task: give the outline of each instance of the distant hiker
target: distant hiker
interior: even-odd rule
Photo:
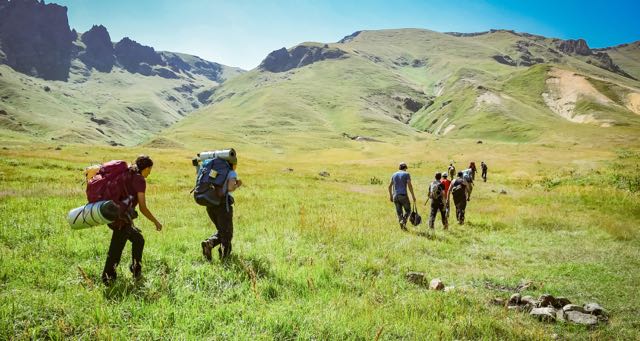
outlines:
[[[487,180],[487,172],[488,168],[486,164],[483,160],[481,163],[482,177],[484,182],[488,181]]]
[[[153,162],[149,156],[141,155],[136,159],[134,164],[129,167],[128,174],[124,183],[124,187],[126,190],[126,196],[120,199],[129,203],[129,211],[125,218],[120,218],[108,225],[113,231],[107,258],[101,278],[105,284],[109,284],[117,278],[116,269],[120,261],[123,250],[128,239],[131,243],[132,247],[132,262],[129,268],[135,279],[141,278],[142,268],[141,263],[143,250],[145,241],[140,229],[134,226],[133,221],[137,216],[135,209],[136,205],[140,204],[140,212],[149,220],[154,223],[157,231],[161,231],[163,226],[154,216],[146,205],[145,190],[146,192],[146,179],[150,174],[153,166]]]
[[[475,175],[477,172],[477,170],[475,162],[471,161],[468,168],[469,169],[471,170],[471,174],[472,180],[475,180]]]
[[[465,211],[467,203],[468,195],[468,189],[467,182],[463,178],[463,172],[458,172],[458,176],[452,184],[450,190],[448,194],[448,200],[452,195],[456,211],[456,217],[459,224],[463,225],[465,217]]]
[[[467,169],[461,172],[463,173],[462,177],[465,182],[467,197],[467,201],[470,201],[470,197],[474,187],[474,173],[472,169]]]
[[[406,230],[406,223],[411,211],[411,202],[408,197],[407,186],[412,196],[413,203],[416,199],[411,181],[411,177],[408,171],[406,163],[402,162],[399,165],[399,171],[398,171],[392,175],[390,183],[388,187],[390,201],[395,204],[396,212],[399,223],[402,230]]]
[[[206,203],[201,202],[198,197],[199,193],[197,187],[195,195],[197,202],[205,206],[208,215],[210,219],[214,224],[217,230],[213,235],[201,242],[202,251],[203,255],[208,261],[212,260],[211,250],[219,245],[218,253],[221,260],[228,257],[232,250],[233,226],[233,205],[235,201],[231,193],[242,186],[242,182],[239,178],[236,172],[237,164],[237,160],[234,149],[229,150],[217,151],[218,154],[225,153],[231,155],[204,160],[198,180],[199,183],[203,175],[216,174],[216,176],[209,177],[211,182],[202,184],[210,190],[213,196],[208,199],[213,201]],[[219,183],[215,182],[220,179]]]
[[[448,192],[450,188],[451,182],[452,181],[448,179],[448,175],[445,171],[442,175],[441,183],[443,184],[444,188],[445,208],[446,215],[448,221],[450,209],[450,203],[448,199]]]
[[[431,201],[431,209],[429,221],[429,226],[433,231],[437,213],[440,212],[443,225],[445,230],[448,229],[448,223],[446,214],[445,209],[445,186],[441,183],[442,174],[438,172],[435,175],[435,180],[430,184],[429,189],[429,198]]]
[[[452,179],[454,179],[456,175],[456,169],[454,165],[453,166],[453,161],[452,161],[449,166],[448,169],[449,178]]]

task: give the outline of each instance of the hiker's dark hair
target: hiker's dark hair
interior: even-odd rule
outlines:
[[[461,171],[460,170],[457,174],[458,177],[462,177],[463,176],[463,172]]]
[[[153,166],[153,162],[149,156],[145,155],[141,155],[136,158],[135,163],[130,166],[131,170],[137,173],[140,173],[145,169],[149,167]]]
[[[405,163],[401,163],[399,166],[399,170],[405,170],[407,169],[407,165]]]
[[[438,171],[435,175],[435,179],[438,180],[440,180],[442,176],[443,175],[439,172]]]

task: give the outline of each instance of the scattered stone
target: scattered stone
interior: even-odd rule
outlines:
[[[430,290],[443,290],[445,286],[444,285],[444,284],[440,279],[436,278],[431,280],[429,287]]]
[[[62,150],[62,147],[61,146],[58,146],[54,149],[58,151]]]
[[[544,294],[539,297],[539,307],[553,307],[557,305],[556,300],[552,295],[548,294]]]
[[[531,310],[530,315],[531,315],[537,318],[542,321],[548,322],[552,322],[556,320],[556,309],[551,307],[544,307],[540,308],[535,308]]]
[[[43,89],[45,92],[50,92],[51,90],[52,89],[48,86],[44,86]]]
[[[506,195],[507,193],[507,191],[503,189],[500,191],[501,196],[502,195]]]
[[[490,304],[500,306],[504,306],[506,305],[506,301],[504,299],[500,298],[494,298],[490,300]]]
[[[582,313],[578,311],[569,311],[565,313],[567,321],[569,321],[578,324],[592,326],[597,324],[598,320],[597,316],[596,316],[589,314]]]
[[[329,177],[330,175],[330,173],[326,171],[321,171],[318,175],[322,177]]]
[[[425,273],[419,272],[408,272],[405,276],[408,281],[413,283],[415,284],[419,284],[419,285],[424,283],[425,275]]]
[[[539,301],[531,296],[523,296],[520,300],[521,303],[524,304],[530,305],[534,307],[536,307],[539,303]]]
[[[285,168],[281,171],[286,172],[292,172],[295,170],[292,168]]]
[[[564,306],[563,306],[562,310],[565,312],[572,311],[577,311],[582,313],[586,313],[586,312],[583,307],[578,305],[572,304],[568,304]]]
[[[521,301],[521,295],[518,293],[514,293],[516,294],[511,295],[510,299],[509,297],[508,305],[512,306],[515,305],[519,305]]]
[[[607,316],[608,314],[599,304],[595,303],[588,303],[584,305],[584,309],[586,313],[589,313],[595,315],[602,315]]]
[[[572,304],[570,303],[572,302],[568,299],[564,297],[557,297],[556,300],[556,305],[554,305],[555,307],[559,309],[564,307],[564,306]]]
[[[483,144],[483,141],[479,140],[478,139],[477,144]]]

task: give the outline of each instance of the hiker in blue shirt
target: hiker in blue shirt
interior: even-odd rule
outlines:
[[[407,220],[411,212],[411,202],[408,197],[407,186],[414,202],[417,201],[416,200],[411,181],[411,176],[407,171],[407,167],[406,163],[402,162],[399,165],[399,171],[398,171],[392,175],[390,183],[388,187],[389,194],[389,198],[395,205],[397,217],[399,221],[400,227],[403,230],[407,231],[406,224]]]

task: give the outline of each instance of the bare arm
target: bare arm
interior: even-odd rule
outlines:
[[[393,201],[393,196],[392,192],[393,182],[390,182],[388,187],[389,197],[390,201]]]
[[[232,192],[242,186],[242,181],[234,178],[230,178],[227,184],[228,192]]]
[[[414,201],[415,203],[416,199],[413,188],[411,180],[409,179],[407,182],[409,190],[412,196],[413,201]]]
[[[162,229],[162,225],[154,216],[148,208],[146,204],[145,193],[143,192],[138,192],[137,194],[138,202],[140,206],[140,210],[143,215],[148,219],[155,224],[156,228],[156,230],[160,231]]]

